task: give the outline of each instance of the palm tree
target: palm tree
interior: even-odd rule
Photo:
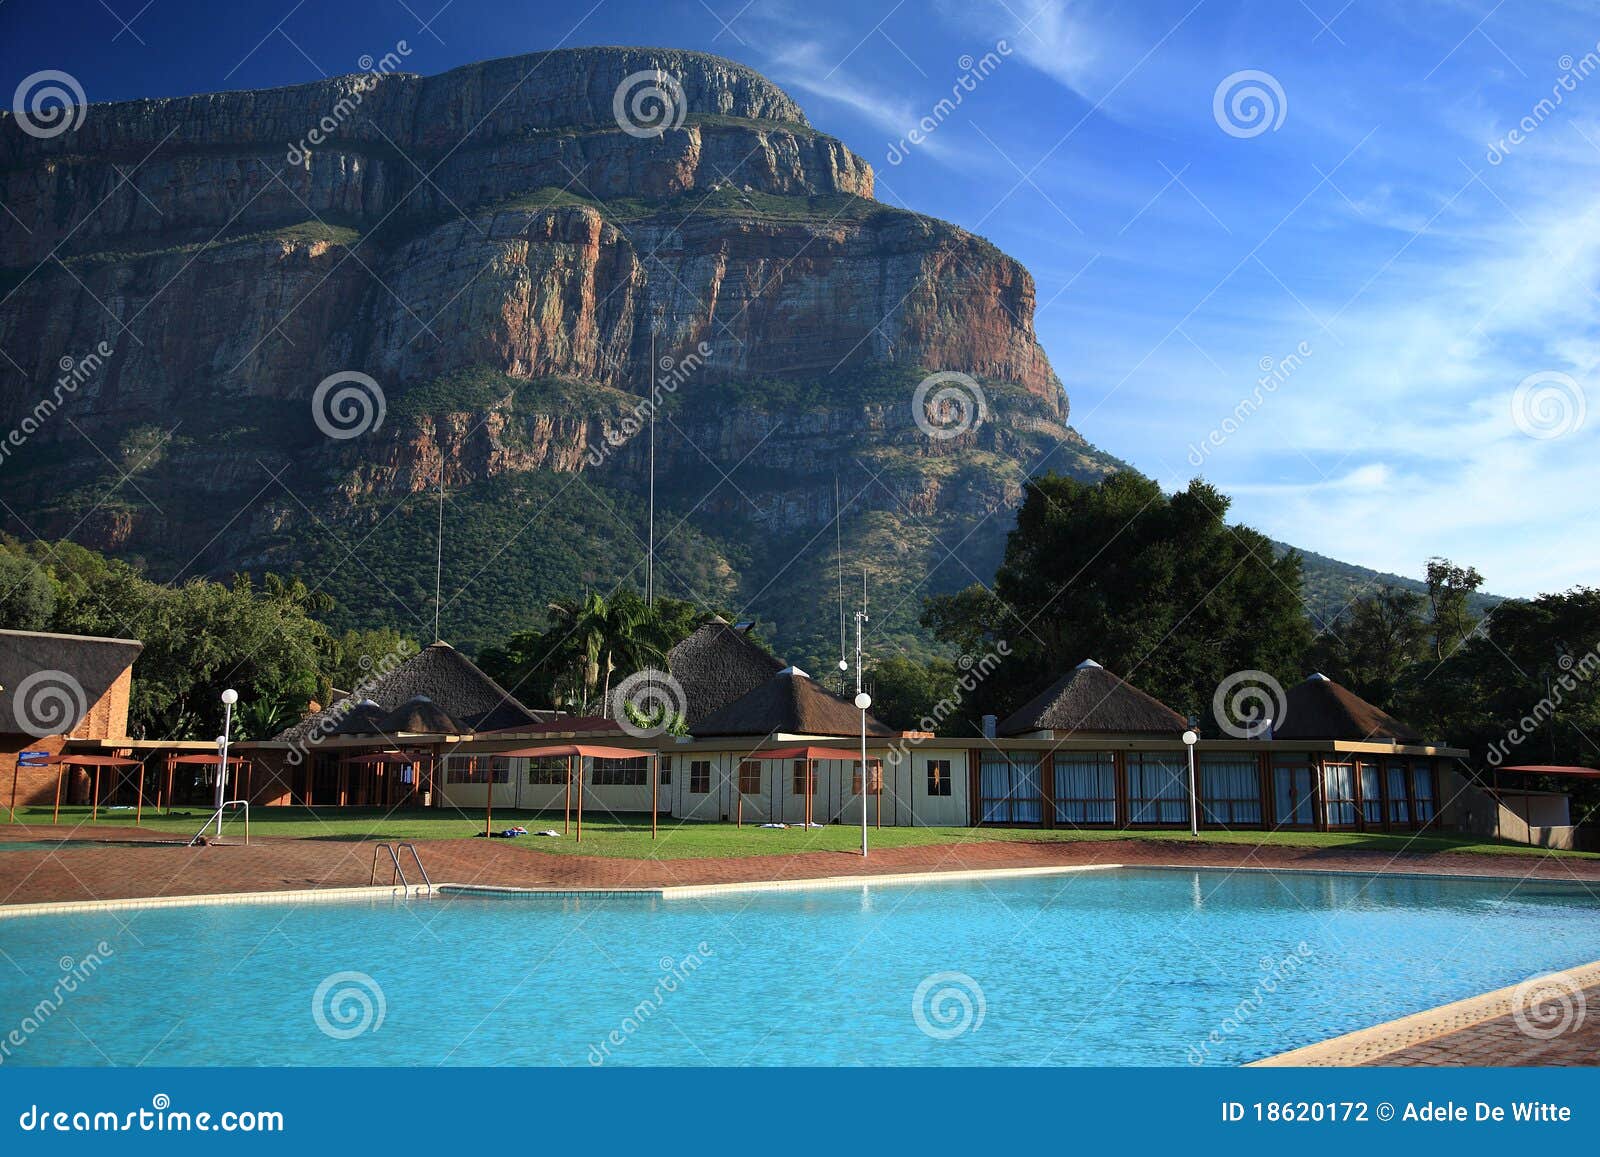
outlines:
[[[664,665],[666,652],[672,641],[658,614],[636,592],[625,588],[609,598],[592,591],[579,600],[556,600],[547,605],[551,624],[546,636],[559,638],[551,653],[551,662],[568,672],[580,699],[580,710],[587,715],[597,705],[604,712],[614,676],[654,665]]]

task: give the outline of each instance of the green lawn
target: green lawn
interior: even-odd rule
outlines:
[[[537,851],[637,858],[714,858],[807,851],[850,851],[859,848],[859,828],[840,824],[806,831],[796,828],[780,830],[720,823],[681,823],[663,817],[659,839],[652,841],[647,817],[587,817],[581,846],[573,839],[529,837],[503,842]],[[327,840],[420,840],[470,838],[483,830],[482,814],[401,811],[386,815],[381,809],[272,807],[252,811],[252,835]],[[1471,837],[1298,832],[1206,832],[1200,843],[1427,853],[1449,851],[1488,854],[1543,853],[1594,859],[1595,853],[1554,852]],[[1191,842],[1187,831],[1105,831],[887,827],[869,831],[870,845],[882,848],[956,844],[987,841],[1058,842],[1130,839]],[[103,833],[133,824],[133,811],[101,811],[98,822],[91,826],[87,807],[62,807],[62,828],[81,823],[78,834]],[[143,828],[192,836],[207,816],[200,809],[179,809],[169,816],[145,811]],[[496,809],[493,818],[495,831],[519,824],[532,830],[561,830],[562,814]],[[18,808],[18,822],[48,825],[52,811],[49,807]],[[237,818],[225,824],[226,837],[241,835]]]

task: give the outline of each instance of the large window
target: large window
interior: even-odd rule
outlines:
[[[694,794],[709,794],[711,787],[711,762],[706,760],[694,760],[690,762],[689,783],[689,793]]]
[[[980,763],[980,817],[983,822],[1002,823],[1040,823],[1042,815],[1037,757],[1031,753],[1020,753],[1011,757],[997,751],[984,751]]]
[[[951,776],[951,761],[947,759],[928,759],[926,765],[927,795],[931,797],[948,797],[952,795]]]
[[[871,795],[880,795],[883,790],[883,771],[881,762],[871,762],[870,767],[870,774],[868,790]],[[859,760],[854,766],[852,781],[852,794],[859,795],[862,789],[862,782]]]
[[[1130,753],[1127,759],[1129,821],[1135,824],[1181,824],[1189,821],[1186,757],[1177,753]]]
[[[1314,775],[1312,766],[1296,764],[1278,764],[1272,769],[1275,801],[1275,819],[1278,826],[1313,826],[1315,822]]]
[[[567,759],[563,757],[544,757],[528,759],[528,785],[556,786],[566,784],[568,777]]]
[[[1202,814],[1206,823],[1224,827],[1259,826],[1262,819],[1260,775],[1256,761],[1250,754],[1219,754],[1200,755],[1198,769]]]
[[[1331,827],[1355,827],[1357,822],[1356,789],[1355,770],[1353,765],[1348,763],[1326,764],[1323,771],[1323,790],[1326,813],[1326,823]]]
[[[1383,802],[1379,767],[1372,763],[1360,763],[1359,768],[1359,778],[1362,801],[1362,812],[1365,823],[1370,827],[1381,827],[1383,822]]]
[[[667,756],[659,758],[659,782],[661,786],[670,786],[672,781],[672,771],[673,757]]]
[[[648,756],[629,759],[593,759],[590,783],[596,786],[648,786]]]
[[[1116,820],[1116,780],[1113,754],[1108,752],[1058,753],[1054,758],[1053,775],[1055,822],[1069,824],[1113,824]]]
[[[751,760],[741,761],[739,766],[738,781],[740,793],[744,795],[759,795],[762,789],[762,766],[759,761]]]
[[[1389,818],[1390,824],[1409,825],[1411,820],[1406,768],[1403,763],[1394,762],[1387,765],[1386,777],[1388,788]]]
[[[508,783],[510,776],[510,760],[502,757],[474,756],[449,756],[446,763],[447,784],[488,784],[491,777],[496,784]]]
[[[1435,791],[1433,770],[1428,762],[1418,762],[1411,765],[1412,794],[1414,803],[1414,820],[1419,825],[1426,824],[1435,817]]]

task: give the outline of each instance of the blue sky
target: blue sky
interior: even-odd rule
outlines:
[[[1351,561],[1414,575],[1431,553],[1478,565],[1498,593],[1527,594],[1600,581],[1600,396],[1590,388],[1600,350],[1600,4],[1431,0],[1191,0],[1114,3],[1026,0],[752,0],[675,3],[381,0],[353,3],[8,0],[0,5],[0,96],[40,68],[70,71],[94,101],[273,85],[347,71],[407,40],[410,67],[427,74],[482,58],[583,44],[660,44],[718,52],[757,67],[796,96],[818,128],[842,139],[877,169],[879,197],[981,232],[1028,267],[1038,281],[1038,333],[1071,398],[1074,424],[1091,440],[1175,487],[1201,473],[1235,497],[1234,515],[1276,537]],[[1272,127],[1232,114],[1228,98],[1241,84],[1266,93]],[[991,63],[953,110],[935,108],[987,53]],[[922,144],[896,146],[924,116],[938,123]]]

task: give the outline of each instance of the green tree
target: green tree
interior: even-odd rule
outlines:
[[[1442,661],[1464,644],[1478,622],[1470,606],[1470,597],[1484,582],[1482,575],[1473,567],[1462,567],[1441,556],[1426,560],[1426,575],[1435,660]]]
[[[921,729],[924,720],[933,720],[938,734],[960,734],[962,713],[955,701],[955,665],[948,660],[937,658],[925,663],[907,657],[896,656],[874,663],[867,675],[873,700],[872,713],[881,721],[898,730]],[[941,702],[948,704],[946,711],[939,711]]]
[[[1372,702],[1387,708],[1395,703],[1397,691],[1412,665],[1422,660],[1429,650],[1430,627],[1424,612],[1427,604],[1424,596],[1390,585],[1360,598],[1345,608],[1314,641],[1309,664]]]
[[[0,545],[0,629],[25,630],[46,630],[52,619],[56,598],[55,584],[47,571],[23,554]]]
[[[1185,714],[1208,713],[1217,684],[1234,671],[1257,668],[1282,679],[1296,675],[1312,638],[1300,599],[1301,561],[1294,553],[1279,557],[1263,534],[1225,521],[1230,500],[1201,480],[1169,496],[1152,480],[1125,470],[1092,484],[1050,474],[1028,482],[991,594],[976,589],[928,600],[923,621],[941,638],[971,654],[1004,639],[1013,653],[973,694],[983,709],[1001,714],[1084,658],[1094,658]]]

